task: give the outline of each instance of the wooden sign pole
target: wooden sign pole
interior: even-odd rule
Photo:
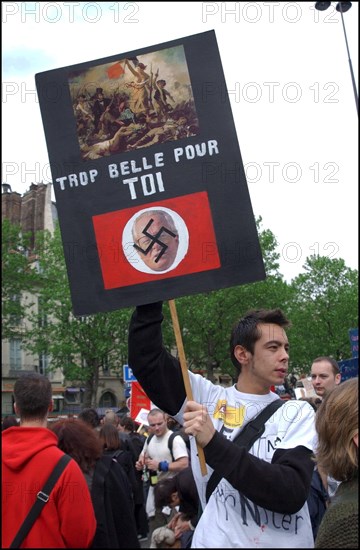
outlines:
[[[188,400],[193,400],[193,396],[186,361],[185,354],[183,346],[182,337],[179,324],[175,302],[174,300],[168,300],[174,330],[181,368],[186,394]],[[197,448],[199,460],[200,462],[201,472],[203,476],[207,474],[207,471],[204,452],[197,442]]]

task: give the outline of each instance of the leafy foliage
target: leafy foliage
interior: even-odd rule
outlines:
[[[100,369],[109,366],[112,371],[119,372],[127,358],[127,335],[130,313],[127,309],[109,313],[100,313],[83,317],[75,317],[73,313],[61,238],[58,226],[53,237],[46,231],[38,238],[39,291],[38,289],[39,310],[36,316],[32,316],[33,329],[26,334],[26,347],[36,353],[45,352],[51,356],[51,369],[61,368],[67,381],[80,382],[85,385],[85,406],[94,406],[98,384]]]
[[[307,258],[304,266],[305,272],[296,277],[292,282],[293,294],[291,309],[291,316],[294,327],[292,334],[292,348],[291,355],[294,368],[305,370],[309,370],[313,359],[318,356],[329,355],[338,360],[350,357],[349,330],[358,326],[358,271],[346,267],[344,260],[313,255]]]
[[[28,234],[21,234],[21,227],[11,224],[6,218],[2,222],[2,331],[2,338],[9,338],[16,337],[21,329],[21,322],[25,315],[27,308],[31,306],[31,302],[27,301],[24,292],[31,290],[35,283],[35,275],[31,267],[29,259],[29,249],[30,238]]]
[[[234,368],[230,360],[229,343],[231,328],[239,318],[251,309],[270,308],[279,307],[279,303],[286,304],[290,295],[290,289],[279,273],[279,255],[276,251],[277,241],[271,230],[261,230],[261,217],[257,222],[260,240],[267,277],[262,281],[237,287],[232,287],[194,296],[185,297],[178,300],[178,307],[180,324],[183,328],[183,338],[189,367],[194,370],[205,371],[209,380],[214,378],[214,369],[220,369],[222,373],[234,374]]]
[[[279,257],[276,238],[269,229],[263,229],[260,217],[257,223],[267,279],[258,282],[180,298],[176,302],[188,366],[192,370],[204,372],[212,380],[216,369],[223,373],[234,374],[228,347],[231,328],[249,309],[270,309],[280,307],[292,322],[289,337],[291,347],[290,358],[290,370],[300,373],[308,371],[313,359],[320,355],[330,355],[339,360],[350,356],[348,329],[358,327],[358,272],[346,267],[343,260],[317,256],[307,257],[303,272],[288,285],[279,272]],[[3,286],[2,290],[3,338],[11,337],[14,316],[26,318],[33,326],[24,336],[25,346],[35,354],[46,353],[51,355],[51,369],[61,368],[67,381],[85,385],[85,406],[95,406],[100,371],[106,366],[117,373],[127,361],[127,335],[132,308],[75,318],[73,312],[60,232],[57,226],[54,235],[44,232],[37,234],[36,269],[29,269],[28,237],[21,235],[20,230],[5,220],[3,224],[2,251]],[[164,303],[164,345],[176,353],[175,339],[167,304]],[[36,289],[38,307],[35,314],[28,303],[15,301],[11,297]]]

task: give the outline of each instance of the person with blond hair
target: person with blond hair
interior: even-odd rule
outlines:
[[[189,461],[186,445],[181,435],[174,435],[172,431],[167,428],[167,415],[161,410],[157,408],[152,408],[148,414],[148,425],[151,431],[150,435],[147,439],[135,465],[136,469],[139,471],[147,470],[150,480],[150,486],[147,497],[146,504],[146,511],[148,518],[150,539],[154,530],[159,527],[166,525],[169,519],[163,512],[162,507],[158,508],[155,502],[154,488],[157,482],[163,478],[176,473],[188,467]]]
[[[318,443],[316,453],[316,460],[319,468],[337,480],[341,482],[322,520],[315,543],[315,548],[357,548],[359,544],[358,531],[358,377],[346,381],[335,387],[324,399],[316,416],[316,428],[318,435]]]

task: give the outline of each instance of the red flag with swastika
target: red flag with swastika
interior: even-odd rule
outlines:
[[[162,272],[155,272],[142,267],[141,257],[137,253],[132,242],[131,232],[132,222],[138,214],[139,207],[133,207],[123,210],[93,216],[93,222],[104,286],[105,289],[113,289],[160,279],[168,278],[211,270],[220,268],[220,261],[207,193],[201,192],[147,204],[147,208],[151,211],[155,208],[162,208],[176,216],[178,225],[180,242],[177,259],[172,268]],[[165,234],[162,233],[157,241],[165,240]]]

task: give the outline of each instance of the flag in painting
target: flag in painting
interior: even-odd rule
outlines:
[[[118,62],[108,68],[107,70],[108,78],[111,79],[118,78],[124,74],[124,70],[120,62]]]

